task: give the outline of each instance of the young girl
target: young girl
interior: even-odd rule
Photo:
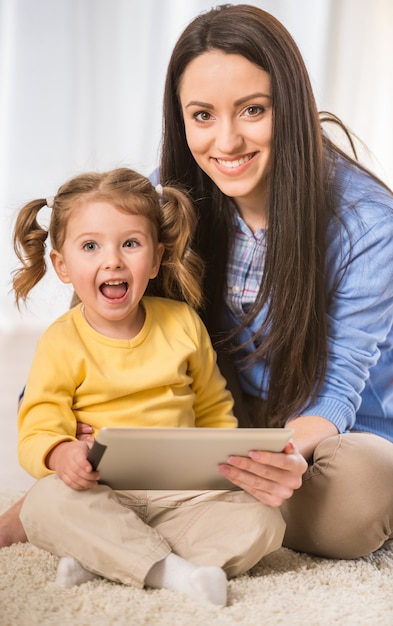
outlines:
[[[61,557],[56,581],[63,586],[78,584],[98,575],[137,587],[163,587],[182,592],[204,603],[226,605],[227,577],[245,572],[265,554],[280,547],[285,527],[279,511],[268,507],[242,491],[198,492],[118,492],[98,483],[100,477],[87,460],[89,443],[75,439],[77,421],[89,422],[95,433],[104,426],[236,427],[231,396],[218,369],[208,333],[193,309],[186,303],[163,298],[143,297],[149,281],[157,275],[166,296],[179,296],[195,307],[201,303],[199,281],[203,271],[198,257],[189,248],[195,223],[192,208],[186,197],[171,186],[156,190],[146,178],[124,167],[107,173],[82,174],[60,187],[53,201],[37,200],[26,205],[17,217],[14,240],[21,267],[15,274],[13,282],[17,304],[26,299],[31,289],[45,274],[45,243],[48,233],[37,221],[38,211],[48,203],[52,211],[49,230],[52,247],[50,258],[60,281],[72,284],[81,302],[52,324],[39,341],[19,413],[19,458],[23,467],[39,480],[28,493],[20,517],[29,541]]]

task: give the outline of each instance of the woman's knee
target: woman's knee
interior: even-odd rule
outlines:
[[[288,525],[283,544],[293,549],[333,558],[356,558],[376,550],[391,536],[393,519],[393,493],[390,486],[393,475],[393,444],[377,436],[365,433],[351,433],[330,438],[322,442],[316,449],[313,464],[306,473],[302,486],[281,509]]]

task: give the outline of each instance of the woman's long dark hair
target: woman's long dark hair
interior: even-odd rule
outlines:
[[[198,229],[195,244],[206,265],[204,292],[206,305],[203,315],[216,347],[220,341],[220,316],[226,284],[226,268],[233,225],[229,201],[195,162],[187,144],[179,96],[180,81],[187,66],[193,58],[211,50],[241,55],[270,74],[273,115],[273,123],[268,200],[267,248],[262,282],[254,305],[237,329],[237,333],[254,319],[263,306],[267,306],[267,317],[254,337],[256,349],[248,358],[246,365],[262,360],[268,364],[270,374],[266,410],[271,425],[283,425],[288,417],[295,415],[315,397],[324,378],[327,362],[327,297],[325,285],[325,242],[327,219],[336,212],[334,194],[330,183],[335,152],[333,144],[322,134],[321,124],[308,74],[300,52],[292,37],[277,19],[257,7],[245,5],[223,5],[199,16],[184,30],[173,51],[168,68],[164,96],[162,155],[160,174],[163,183],[177,185],[185,189],[193,201],[198,213]],[[235,333],[226,339],[237,350]]]

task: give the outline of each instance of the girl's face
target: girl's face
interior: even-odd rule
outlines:
[[[179,94],[184,120],[187,141],[193,157],[202,170],[210,177],[223,193],[235,199],[241,212],[263,212],[265,207],[272,135],[272,107],[269,74],[242,56],[235,54],[227,54],[217,50],[204,53],[192,60],[185,69],[180,84]]]
[[[66,283],[71,283],[84,305],[86,319],[99,333],[115,338],[130,338],[139,332],[143,323],[143,311],[139,303],[150,279],[157,275],[164,247],[156,242],[151,222],[145,216],[128,214],[120,211],[111,204],[103,201],[87,201],[81,203],[73,212],[68,222],[65,241],[61,251],[51,251],[51,259],[56,272],[61,280]]]

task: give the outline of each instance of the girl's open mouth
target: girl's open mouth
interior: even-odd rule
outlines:
[[[125,281],[110,281],[103,283],[100,287],[100,291],[107,299],[116,300],[122,299],[126,294],[128,290],[128,283]]]

